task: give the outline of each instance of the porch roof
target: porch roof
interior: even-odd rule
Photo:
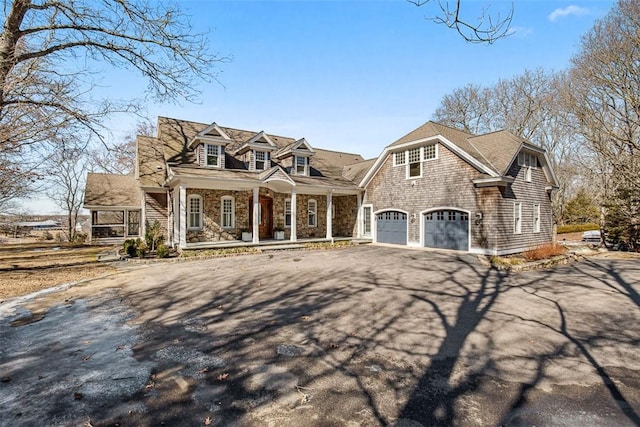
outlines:
[[[141,205],[141,194],[139,186],[134,175],[124,175],[97,173],[89,173],[87,177],[83,204],[85,208],[92,209],[119,207],[125,207],[139,208]]]
[[[169,175],[168,184],[176,180],[188,180],[190,179],[210,181],[213,186],[222,181],[226,181],[230,184],[244,184],[248,188],[255,186],[262,186],[268,183],[273,183],[273,171],[281,170],[280,166],[275,166],[270,170],[258,173],[239,170],[217,169],[207,169],[182,165],[180,166],[171,166]],[[287,180],[282,179],[278,181],[290,187],[297,186],[318,188],[322,188],[327,190],[338,190],[359,191],[360,187],[352,181],[342,177],[319,176],[307,177],[285,174]],[[238,189],[242,189],[242,185],[239,185]]]

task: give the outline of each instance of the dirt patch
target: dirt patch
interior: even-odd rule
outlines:
[[[97,261],[97,255],[109,248],[99,246],[67,247],[51,244],[32,244],[28,245],[4,245],[0,247],[0,301],[66,283],[98,277],[115,271],[114,267]]]

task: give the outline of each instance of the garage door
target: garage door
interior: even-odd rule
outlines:
[[[433,212],[424,215],[424,245],[427,247],[447,249],[468,251],[469,231],[469,220],[467,213],[453,210],[442,210]]]
[[[387,211],[376,215],[376,241],[380,243],[388,243],[406,245],[407,243],[407,214],[397,211]]]

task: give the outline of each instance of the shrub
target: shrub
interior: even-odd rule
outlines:
[[[146,243],[139,238],[137,239],[136,240],[136,256],[142,258],[148,251],[148,247]]]
[[[137,255],[136,252],[136,240],[132,239],[128,239],[124,241],[123,245],[123,249],[125,253],[131,257],[135,257]]]
[[[161,225],[157,219],[152,224],[148,226],[145,232],[145,241],[146,245],[150,250],[154,251],[158,246],[164,242],[163,231]]]
[[[76,233],[73,238],[72,243],[80,245],[85,244],[88,238],[88,237],[87,233]]]
[[[156,254],[158,258],[164,258],[168,257],[169,253],[169,248],[164,244],[162,243],[158,245],[156,252]]]
[[[54,239],[54,236],[47,230],[45,230],[42,234],[42,238],[40,239],[49,241]]]
[[[563,246],[549,243],[549,244],[542,245],[525,251],[523,254],[524,258],[529,261],[533,261],[547,259],[551,258],[555,256],[564,254],[566,250]]]
[[[557,233],[560,234],[577,232],[581,232],[595,230],[599,230],[599,225],[595,223],[588,223],[584,224],[580,224],[564,225],[557,227]]]

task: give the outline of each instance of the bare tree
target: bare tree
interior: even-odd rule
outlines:
[[[493,97],[490,89],[482,87],[478,85],[469,84],[463,87],[455,89],[452,93],[445,95],[442,99],[440,105],[436,110],[433,116],[434,120],[473,134],[479,134],[492,131],[494,127],[493,112],[491,108],[491,104]]]
[[[600,183],[601,202],[603,206],[603,219],[609,220],[610,213],[615,213],[615,227],[620,231],[620,238],[633,248],[640,239],[640,219],[637,214],[640,210],[640,49],[640,3],[634,0],[619,0],[609,14],[601,20],[582,38],[580,53],[572,59],[571,82],[571,101],[579,124],[578,129],[586,143],[584,149],[591,151],[595,164],[600,165],[602,175],[596,182]]]
[[[88,168],[88,163],[86,152],[82,146],[83,145],[75,144],[68,145],[62,141],[60,147],[50,159],[48,163],[52,171],[48,179],[51,186],[49,193],[49,198],[55,202],[67,215],[67,237],[70,242],[74,241],[76,237],[76,226],[78,217],[82,207],[85,181]]]
[[[197,97],[196,83],[214,78],[215,64],[221,60],[209,51],[206,35],[193,33],[188,18],[175,6],[149,0],[120,1],[116,0],[4,0],[2,11],[4,25],[0,34],[0,161],[6,164],[0,173],[9,170],[27,175],[37,170],[37,165],[41,163],[36,154],[56,146],[50,142],[60,140],[61,134],[73,135],[89,130],[95,137],[102,138],[102,120],[115,112],[137,112],[135,102],[94,99],[92,90],[99,82],[100,72],[105,63],[117,69],[128,68],[147,78],[149,95],[160,101],[193,100]],[[0,190],[0,200],[11,198],[15,188],[7,192],[3,186]]]
[[[156,130],[155,124],[150,119],[145,119],[138,122],[133,130],[120,140],[113,143],[100,144],[95,148],[91,150],[91,169],[95,171],[118,174],[128,174],[133,173],[135,167],[137,143],[137,136],[155,136]]]
[[[484,87],[473,85],[467,85],[444,96],[433,116],[434,120],[474,134],[486,133],[502,129],[506,129],[545,148],[559,180],[560,187],[559,191],[554,192],[552,204],[555,218],[558,222],[562,222],[564,205],[574,191],[576,175],[580,172],[577,168],[576,147],[582,139],[575,133],[575,119],[567,103],[568,80],[565,73],[548,73],[541,69],[529,70],[512,78],[499,80],[495,85]]]
[[[475,43],[486,43],[491,44],[498,40],[507,36],[512,32],[511,25],[513,14],[513,4],[504,15],[498,12],[492,14],[488,12],[489,6],[484,7],[478,12],[478,16],[474,23],[464,16],[469,16],[472,12],[467,12],[463,15],[462,6],[463,0],[455,0],[451,1],[441,0],[434,1],[430,0],[406,0],[419,7],[429,4],[437,4],[439,8],[439,12],[429,18],[434,22],[455,30],[468,42]],[[470,3],[466,0],[465,5]]]

